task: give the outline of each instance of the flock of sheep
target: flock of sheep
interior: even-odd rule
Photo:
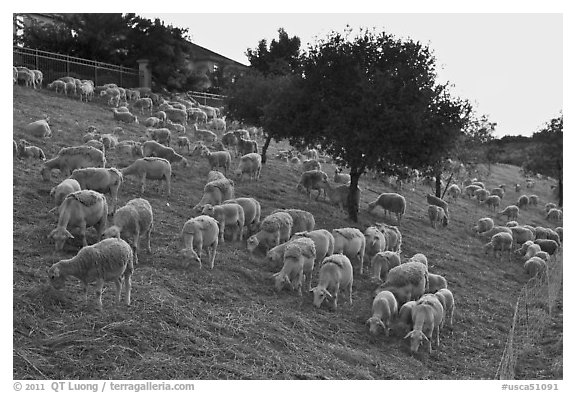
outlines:
[[[118,208],[118,198],[125,176],[133,176],[140,180],[142,194],[148,180],[166,181],[166,196],[171,194],[172,165],[189,166],[183,152],[206,159],[210,170],[200,201],[191,210],[192,217],[183,224],[181,232],[184,248],[178,252],[184,267],[201,266],[204,254],[210,269],[214,269],[218,246],[225,241],[242,244],[245,238],[247,250],[254,256],[264,255],[268,264],[281,269],[273,275],[275,288],[279,291],[288,287],[302,297],[302,287],[313,294],[313,304],[318,308],[324,303],[336,311],[340,289],[346,292],[346,301],[352,305],[354,275],[364,275],[364,263],[368,262],[373,281],[382,284],[375,288],[371,316],[365,321],[371,334],[399,329],[410,342],[411,351],[416,352],[423,343],[431,353],[433,340],[439,347],[439,332],[446,324],[452,329],[455,300],[446,279],[430,271],[427,257],[420,252],[408,259],[401,257],[402,234],[398,227],[376,222],[363,231],[356,228],[318,229],[312,213],[298,209],[281,209],[261,218],[261,203],[253,197],[236,197],[234,180],[243,182],[245,174],[251,182],[259,180],[262,167],[257,140],[263,135],[257,128],[226,130],[228,124],[218,108],[202,107],[188,97],[175,95],[170,101],[145,89],[131,90],[112,85],[95,86],[89,81],[61,81],[65,84],[91,85],[93,92],[112,108],[112,116],[116,121],[141,124],[130,109],[151,115],[142,122],[147,128],[140,141],[118,140],[123,130],[119,127],[104,135],[92,127],[84,136],[85,145],[62,148],[56,156],[48,160],[25,141],[14,142],[14,152],[17,157],[45,159],[39,175],[47,182],[52,179],[52,170],[58,169],[64,179],[51,190],[59,222],[47,236],[55,242],[55,250],[62,250],[75,228],[82,239],[83,247],[74,257],[57,262],[49,270],[50,281],[55,288],[63,288],[66,277],[73,276],[83,283],[87,296],[88,284],[96,282],[98,307],[102,307],[101,295],[104,281],[114,281],[118,302],[125,287],[125,304],[130,304],[131,276],[138,261],[139,243],[144,237],[147,252],[151,253],[150,239],[154,228],[154,213],[147,199],[135,198]],[[516,205],[506,207],[499,215],[506,215],[510,221],[504,226],[495,226],[492,218],[482,218],[475,229],[481,239],[491,240],[484,247],[485,251],[506,252],[511,260],[513,244],[522,245],[516,252],[524,258],[526,271],[532,276],[545,273],[548,261],[558,252],[562,238],[562,227],[553,229],[518,224],[519,210],[538,206],[539,197],[522,195]],[[298,155],[289,151],[279,153],[277,158],[298,165],[302,172],[297,188],[311,197],[313,190],[343,210],[348,202],[350,177],[337,168],[331,181],[322,169],[318,149],[309,149]],[[472,179],[459,186],[454,184],[447,189],[447,199],[455,202],[462,197],[475,198],[479,206],[487,206],[496,213],[505,192],[505,185],[488,191],[482,182]],[[404,196],[394,192],[381,194],[367,206],[369,213],[378,208],[395,217],[399,226],[407,206]],[[427,215],[433,228],[449,225],[448,201],[427,194]],[[25,132],[37,138],[50,138],[49,119],[42,119],[25,126]],[[130,165],[121,169],[106,167],[106,154],[113,150],[135,159]],[[546,204],[547,220],[562,220],[562,210],[552,204]],[[101,242],[88,246],[85,230],[94,227]],[[232,171],[233,156],[240,160],[237,169]],[[58,92],[61,82],[49,84]],[[20,70],[15,69],[15,80],[20,79]],[[110,195],[110,209],[104,193]],[[87,102],[94,98],[93,94],[86,96]],[[180,153],[169,145],[175,143]]]

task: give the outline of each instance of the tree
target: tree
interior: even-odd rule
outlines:
[[[271,75],[279,75],[281,76],[289,74],[297,73],[300,66],[300,39],[296,36],[290,38],[284,28],[278,29],[278,40],[273,39],[268,49],[267,41],[264,39],[260,40],[257,47],[253,49],[248,48],[245,54],[247,56],[252,68],[256,69],[266,76]]]
[[[350,40],[350,30],[344,35],[333,31],[326,39],[315,44],[302,59],[302,74],[292,79],[275,101],[266,106],[264,121],[270,122],[269,134],[276,139],[288,138],[294,146],[320,145],[340,165],[348,165],[351,177],[349,205],[349,215],[352,220],[357,221],[358,206],[354,202],[358,180],[367,169],[385,170],[392,164],[396,167],[425,168],[438,163],[451,151],[467,122],[470,106],[467,101],[451,97],[448,85],[436,85],[435,60],[429,48],[411,40],[399,40],[388,34],[363,30]]]

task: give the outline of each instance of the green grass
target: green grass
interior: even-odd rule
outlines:
[[[499,262],[481,252],[482,243],[471,234],[471,228],[478,218],[494,214],[465,198],[450,206],[451,222],[447,228],[433,230],[426,216],[425,187],[402,191],[408,200],[407,212],[401,224],[404,257],[422,251],[429,259],[430,271],[446,276],[456,301],[454,332],[442,331],[440,348],[431,354],[410,355],[407,343],[400,337],[370,337],[364,322],[371,314],[371,294],[376,285],[366,276],[354,278],[353,306],[340,302],[337,312],[313,308],[309,293],[300,298],[288,291],[275,293],[271,275],[279,269],[249,255],[244,244],[227,242],[219,246],[214,269],[182,269],[176,252],[181,248],[179,233],[193,206],[200,200],[208,169],[206,160],[189,156],[191,168],[176,168],[172,196],[165,200],[151,181],[143,197],[150,201],[155,214],[155,229],[152,235],[152,256],[142,252],[133,277],[132,306],[113,305],[113,286],[106,286],[101,314],[83,303],[81,285],[73,278],[61,292],[50,288],[45,273],[51,264],[74,255],[82,245],[75,240],[65,246],[64,254],[54,253],[54,244],[45,237],[56,225],[57,217],[47,212],[54,205],[49,196],[50,189],[62,179],[55,174],[51,182],[42,182],[39,161],[14,159],[13,176],[13,302],[13,379],[493,379],[505,344],[518,292],[526,279],[520,262]],[[49,159],[62,147],[81,144],[82,135],[90,124],[105,133],[117,125],[108,109],[100,103],[86,104],[45,91],[36,91],[16,86],[14,90],[14,139],[24,138],[43,149]],[[300,208],[314,213],[318,229],[357,226],[362,230],[377,220],[395,224],[395,220],[366,214],[366,206],[377,194],[365,190],[361,199],[360,223],[353,225],[336,207],[309,199],[295,190],[300,173],[288,164],[272,159],[274,152],[288,145],[272,143],[269,160],[262,172],[262,179],[258,183],[236,182],[236,196],[251,196],[261,201],[263,217],[276,208]],[[495,165],[486,186],[508,185],[502,208],[518,199],[511,185],[521,181],[517,166]],[[540,180],[533,191],[542,200],[539,208],[521,212],[520,223],[547,226],[542,205],[551,200],[549,182]],[[39,140],[24,134],[24,125],[49,114],[54,138]],[[129,176],[120,190],[119,205],[140,195],[137,182]],[[544,358],[549,351],[534,351],[543,358],[531,363],[523,378],[533,378],[550,362]],[[121,125],[126,132],[120,139],[138,139],[146,129],[141,125]],[[108,165],[123,168],[132,161],[111,151],[107,155]],[[362,178],[360,187],[382,192],[394,190]],[[96,242],[94,230],[88,230],[88,243]],[[325,164],[324,169],[332,176],[333,166]]]

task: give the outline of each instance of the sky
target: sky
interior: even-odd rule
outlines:
[[[541,129],[546,122],[560,114],[563,102],[563,17],[561,13],[512,14],[496,13],[369,13],[361,14],[339,13],[188,13],[136,13],[141,16],[150,19],[158,18],[175,27],[187,28],[192,42],[244,64],[249,64],[245,53],[248,48],[255,48],[261,39],[271,40],[278,37],[278,28],[284,28],[289,36],[299,36],[302,50],[332,31],[342,32],[349,25],[357,31],[360,27],[375,28],[401,38],[409,38],[429,45],[436,58],[439,81],[454,84],[453,93],[471,101],[479,114],[487,114],[490,120],[497,123],[495,136],[512,135],[529,135]]]

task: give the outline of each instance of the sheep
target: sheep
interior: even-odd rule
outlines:
[[[132,246],[134,257],[134,264],[138,264],[138,247],[141,234],[145,237],[147,246],[147,253],[151,253],[150,237],[153,229],[153,213],[151,205],[146,199],[141,198],[137,198],[129,201],[122,207],[117,210],[113,218],[113,225],[104,231],[103,238],[121,238],[127,241]]]
[[[431,205],[441,207],[444,211],[447,220],[446,221],[446,225],[448,222],[449,216],[448,205],[446,201],[431,194],[426,194],[426,199],[428,204]]]
[[[84,101],[81,99],[84,97],[86,103],[94,97],[94,86],[91,82],[93,81],[85,81],[87,82],[82,82],[79,87],[79,97],[80,101]]]
[[[553,208],[549,210],[546,216],[546,220],[551,221],[555,221],[559,222],[562,221],[563,217],[563,214],[562,210]]]
[[[29,135],[39,138],[49,138],[53,135],[48,122],[50,118],[45,118],[47,119],[38,120],[30,123],[24,127],[24,132]]]
[[[183,109],[173,108],[168,108],[164,109],[161,109],[166,113],[167,119],[175,123],[178,123],[182,125],[186,125],[187,123],[188,118],[187,111]]]
[[[410,258],[405,262],[417,262],[422,264],[428,268],[428,260],[426,256],[424,254],[420,253],[416,253]]]
[[[394,294],[400,306],[408,301],[417,299],[425,293],[425,290],[428,285],[428,271],[427,266],[422,263],[413,261],[409,261],[391,269],[389,272],[385,282],[376,289],[375,295],[383,290],[388,290]]]
[[[486,188],[483,182],[479,181],[474,181],[470,184],[473,185],[480,187],[480,188],[484,189]]]
[[[261,223],[261,230],[247,239],[247,247],[250,252],[254,252],[260,244],[267,251],[281,243],[288,241],[292,233],[293,220],[290,214],[284,211],[280,211],[271,214],[265,218]]]
[[[322,169],[320,163],[316,160],[305,160],[303,161],[302,162],[302,171],[304,172],[312,170],[320,170]]]
[[[429,354],[432,350],[431,341],[435,337],[436,346],[439,347],[439,334],[440,326],[443,320],[444,310],[440,301],[435,295],[427,295],[418,301],[412,310],[413,330],[406,334],[405,339],[410,337],[410,349],[412,353],[416,353],[424,340],[427,345]]]
[[[541,249],[541,250],[546,252],[551,256],[555,255],[559,247],[559,245],[556,241],[549,239],[535,239],[534,243],[539,245]]]
[[[218,244],[219,232],[218,222],[212,217],[203,215],[189,219],[182,227],[181,234],[184,244],[184,249],[180,250],[178,254],[184,256],[187,264],[191,262],[198,262],[201,269],[202,265],[200,256],[203,250],[207,251],[208,255],[208,261],[210,269],[213,269]]]
[[[390,326],[391,322],[398,312],[398,304],[393,294],[388,291],[381,291],[374,299],[372,305],[372,316],[365,322],[369,327],[369,332],[373,335],[377,335],[379,326],[383,329],[386,336],[389,336]]]
[[[474,197],[477,199],[478,203],[479,204],[484,201],[490,196],[490,192],[487,190],[483,188],[478,188],[474,193]]]
[[[539,251],[535,253],[534,256],[535,257],[541,258],[543,260],[547,263],[549,263],[551,258],[551,257],[547,252],[543,251]]]
[[[161,124],[162,120],[156,117],[152,116],[144,120],[143,125],[148,128],[154,127],[158,127]]]
[[[559,233],[554,230],[550,228],[537,227],[536,229],[535,227],[535,239],[548,239],[553,240],[560,245],[561,243],[561,237]]]
[[[518,206],[514,205],[509,205],[511,206],[507,206],[504,210],[497,213],[499,215],[506,215],[508,220],[518,220],[519,210]]]
[[[336,311],[339,291],[341,288],[348,292],[348,297],[350,305],[352,304],[353,271],[351,262],[345,255],[339,254],[333,254],[323,260],[319,273],[318,285],[309,290],[314,295],[313,303],[315,307],[319,308],[325,299],[330,299],[331,306],[332,310]]]
[[[314,242],[316,253],[315,263],[320,264],[322,260],[327,257],[334,253],[334,237],[328,230],[322,229],[317,230],[298,232],[294,233],[290,239],[291,240],[302,238],[310,238]]]
[[[115,135],[109,134],[104,134],[102,135],[101,136],[101,141],[104,146],[106,150],[111,149],[115,149],[118,144],[118,139]]]
[[[237,179],[242,180],[244,174],[248,174],[250,180],[257,180],[260,178],[260,174],[262,167],[262,159],[260,154],[256,153],[250,153],[242,156],[239,162],[238,167],[234,173],[235,173]]]
[[[219,225],[219,241],[224,244],[224,232],[226,227],[233,227],[232,241],[235,241],[237,237],[239,241],[242,241],[243,228],[245,224],[245,219],[243,207],[236,203],[229,203],[225,204],[214,206],[210,204],[204,204],[201,214],[210,216],[216,219]]]
[[[142,144],[139,142],[129,140],[119,142],[116,149],[119,154],[128,154],[132,157],[143,157]]]
[[[476,191],[482,189],[479,186],[470,184],[470,185],[464,187],[464,193],[469,199],[474,197],[476,192]]]
[[[141,193],[144,194],[146,179],[163,181],[161,180],[166,180],[167,195],[170,196],[171,190],[171,174],[172,172],[170,162],[164,158],[154,157],[146,157],[135,160],[132,164],[125,168],[121,169],[122,176],[132,175],[140,178],[141,184]]]
[[[500,232],[492,235],[490,242],[484,245],[484,251],[486,255],[490,249],[491,251],[492,249],[494,257],[496,257],[496,253],[500,251],[500,260],[502,257],[504,252],[507,251],[509,261],[511,261],[511,257],[513,241],[513,238],[511,234],[506,232]]]
[[[400,224],[402,217],[405,213],[406,209],[406,202],[405,198],[401,195],[396,193],[381,193],[377,199],[369,203],[368,204],[368,212],[371,212],[377,205],[384,209],[385,212],[395,213],[397,218],[398,224]]]
[[[76,180],[72,179],[65,179],[60,183],[56,186],[51,189],[50,193],[50,197],[54,199],[55,203],[55,207],[51,211],[51,212],[58,209],[68,194],[81,190],[80,184]]]
[[[42,149],[36,146],[27,146],[28,142],[24,140],[20,140],[20,142],[17,146],[17,156],[20,158],[31,158],[38,159],[44,161],[47,159]]]
[[[385,250],[389,251],[393,251],[401,254],[402,239],[402,235],[400,231],[397,226],[394,226],[383,223],[375,223],[375,226],[384,234],[386,241],[386,246]]]
[[[436,274],[430,273],[429,271],[428,276],[428,289],[427,287],[426,293],[434,293],[438,291],[439,290],[447,288],[447,281],[443,276]]]
[[[34,75],[31,71],[31,70],[26,67],[23,67],[19,66],[15,68],[17,69],[17,76],[17,78],[16,76],[17,81],[23,80],[25,82],[25,86],[30,86],[35,87],[34,82]]]
[[[340,228],[332,230],[332,234],[334,237],[334,253],[336,254],[340,253],[346,255],[350,260],[354,259],[358,261],[359,265],[359,274],[361,275],[363,272],[364,257],[366,246],[366,239],[359,229],[347,227],[349,228]]]
[[[343,174],[342,172],[342,168],[336,168],[335,171],[333,179],[334,182],[340,184],[346,184],[350,183],[351,179],[349,174]]]
[[[370,261],[378,253],[386,250],[386,239],[384,235],[378,228],[374,226],[370,226],[364,231],[365,243],[365,255]]]
[[[399,253],[391,251],[382,251],[377,253],[373,256],[371,260],[372,272],[372,276],[374,280],[381,281],[385,281],[387,277],[389,270],[395,267],[400,265],[401,261]]]
[[[559,237],[559,243],[560,245],[563,241],[563,227],[556,227],[554,231],[556,232]]]
[[[202,198],[197,205],[193,207],[193,214],[199,215],[205,204],[220,205],[223,201],[234,198],[234,182],[231,180],[225,178],[209,182],[204,186]]]
[[[171,139],[171,131],[167,128],[160,128],[158,129],[150,128],[146,130],[146,135],[153,140],[162,144],[168,147],[169,147]]]
[[[158,118],[160,120],[160,124],[165,124],[167,120],[167,116],[165,112],[160,110],[154,114],[154,117]]]
[[[47,88],[51,90],[55,90],[56,93],[65,93],[66,85],[67,84],[63,81],[59,80],[55,80],[47,85]]]
[[[521,256],[526,260],[531,258],[531,257],[535,256],[535,254],[541,251],[541,249],[539,245],[534,243],[534,242],[529,240],[529,241],[524,242],[520,248],[514,251],[515,253]]]
[[[525,227],[518,226],[516,227],[510,227],[514,241],[514,243],[518,244],[522,244],[528,240],[533,241],[535,236],[534,235],[534,234],[530,229]]]
[[[492,209],[496,213],[496,209],[500,206],[501,198],[497,195],[489,195],[480,203],[484,205],[485,205]]]
[[[289,214],[292,218],[293,222],[291,231],[291,235],[297,232],[311,231],[314,230],[315,224],[315,219],[312,213],[303,210],[297,209],[278,209],[273,211],[273,213],[283,211]]]
[[[122,284],[125,288],[125,304],[130,306],[131,286],[131,278],[133,271],[133,252],[129,245],[122,239],[106,239],[91,246],[83,247],[73,258],[60,260],[51,266],[48,271],[48,276],[52,287],[59,290],[65,286],[65,280],[69,275],[77,278],[83,283],[86,303],[88,299],[88,284],[96,281],[97,307],[102,310],[102,296],[104,281],[113,281],[116,289],[116,302],[120,303]]]
[[[187,147],[188,153],[190,153],[190,149],[191,143],[187,136],[178,136],[176,143],[178,147],[180,150],[181,152],[185,147],[186,149]]]
[[[504,197],[504,190],[500,187],[495,187],[497,188],[493,188],[490,193],[492,195],[496,195],[501,199],[505,198]]]
[[[82,190],[73,192],[66,196],[59,209],[59,217],[57,227],[48,234],[47,239],[54,239],[56,251],[62,251],[66,239],[75,237],[66,229],[69,227],[78,227],[82,238],[83,246],[87,246],[87,242],[85,232],[87,227],[95,227],[100,238],[105,229],[107,221],[108,209],[106,198],[101,194],[92,190]]]
[[[536,195],[530,195],[529,197],[528,206],[533,206],[537,207],[539,202],[539,197]]]
[[[428,205],[428,215],[431,225],[435,230],[437,226],[437,225],[441,223],[443,227],[448,225],[448,219],[443,208],[433,205]]]
[[[207,123],[207,116],[205,112],[198,108],[187,108],[187,112],[189,121],[192,120],[199,123]]]
[[[324,184],[328,181],[328,177],[326,173],[320,170],[312,170],[304,172],[301,176],[300,180],[297,186],[297,190],[305,189],[307,193],[309,200],[311,196],[311,190],[318,190],[318,194],[316,198],[317,201],[324,190],[324,198],[326,195]]]
[[[348,207],[348,203],[350,190],[350,185],[339,185],[335,187],[331,186],[328,180],[321,180],[321,187],[323,187],[326,195],[330,202],[338,205],[341,211],[344,211],[344,207]],[[357,185],[355,196],[355,202],[358,207],[360,200],[360,196],[361,190]]]
[[[556,209],[557,207],[558,206],[554,203],[550,202],[545,205],[545,210],[547,214],[551,209]]]
[[[195,139],[196,138],[201,141],[203,141],[207,143],[211,143],[216,142],[217,138],[217,135],[213,132],[209,130],[201,129],[199,129],[194,132]]]
[[[119,112],[116,108],[112,108],[113,114],[113,118],[116,120],[121,121],[127,123],[134,123],[138,124],[139,122],[137,116],[132,114],[129,112]]]
[[[512,237],[512,232],[511,227],[501,226],[494,226],[489,230],[482,232],[478,233],[478,236],[483,240],[487,240],[492,238],[495,234],[503,232],[509,233]]]
[[[477,225],[473,227],[473,230],[478,233],[480,233],[485,232],[490,230],[494,227],[494,223],[493,219],[488,217],[485,217],[478,220]]]
[[[525,262],[523,266],[524,272],[530,276],[530,278],[539,277],[545,277],[547,273],[548,267],[547,263],[541,258],[537,257],[532,257]]]
[[[134,108],[139,108],[142,115],[145,112],[143,111],[148,110],[151,116],[152,113],[153,103],[151,99],[149,98],[139,98],[138,100],[137,98],[133,105]]]
[[[445,317],[441,323],[440,328],[443,328],[445,321],[448,320],[448,326],[451,330],[453,327],[453,316],[455,308],[454,296],[450,290],[446,288],[442,288],[435,292],[434,294],[438,299],[442,305],[445,313]]]
[[[517,206],[521,209],[525,208],[528,206],[529,200],[528,196],[524,195],[523,195],[519,197],[517,202],[516,205]]]
[[[410,331],[413,329],[412,312],[413,308],[416,304],[416,301],[408,301],[402,305],[399,309],[398,314],[395,325],[397,329],[405,332],[406,330]]]
[[[506,222],[505,226],[508,227],[512,227],[519,226],[519,223],[516,221],[510,221]]]
[[[112,200],[112,213],[114,213],[116,209],[118,193],[119,189],[123,182],[123,175],[117,168],[100,168],[88,167],[74,170],[70,177],[70,178],[78,181],[82,189],[88,189],[100,192],[101,193],[110,193]]]
[[[181,155],[175,152],[171,147],[167,147],[161,144],[156,141],[152,140],[153,141],[147,141],[142,144],[142,151],[144,157],[158,157],[163,158],[167,160],[172,164],[179,164],[185,168],[189,166],[188,160]]]
[[[239,138],[237,147],[237,151],[239,155],[245,155],[251,153],[258,153],[258,146],[256,141],[249,140],[244,138]]]
[[[243,208],[245,219],[245,224],[247,231],[249,237],[258,227],[260,223],[261,209],[261,205],[256,199],[252,198],[237,198],[223,201],[222,204],[235,203],[239,204]]]
[[[104,167],[106,162],[103,152],[91,146],[74,146],[76,147],[63,148],[58,152],[57,156],[44,162],[41,171],[41,175],[44,181],[50,180],[52,169],[59,169],[62,175],[67,177],[76,169],[88,167]]]
[[[449,186],[446,192],[446,195],[454,200],[458,200],[457,199],[461,194],[461,190],[459,186],[455,184],[453,184]]]
[[[279,291],[287,284],[291,285],[293,290],[297,290],[299,296],[302,296],[302,292],[303,276],[306,275],[307,287],[307,291],[311,290],[312,273],[316,256],[315,243],[310,239],[305,237],[292,240],[287,243],[283,253],[283,266],[280,272],[274,274],[275,284],[276,290]]]
[[[194,148],[193,153],[198,150],[200,151],[200,157],[205,157],[208,161],[210,166],[210,170],[214,170],[218,168],[224,168],[224,174],[227,175],[227,173],[230,168],[232,160],[230,153],[227,151],[222,151],[212,152],[204,145],[200,144]]]

